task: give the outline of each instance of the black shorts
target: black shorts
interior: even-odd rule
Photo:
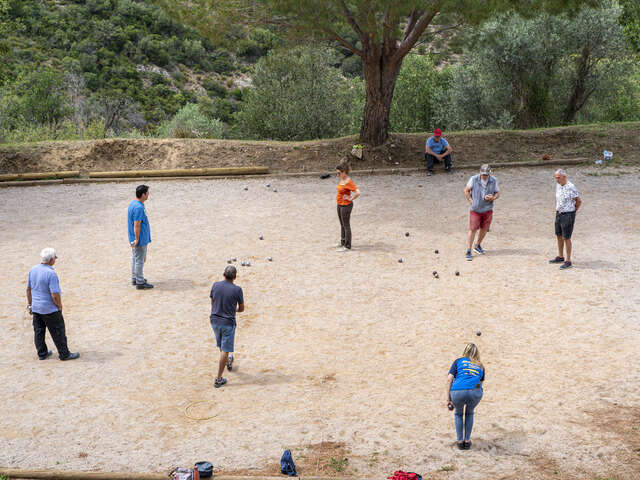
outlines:
[[[555,227],[555,232],[556,236],[561,236],[565,239],[570,239],[572,235],[573,230],[575,221],[575,212],[556,212]]]

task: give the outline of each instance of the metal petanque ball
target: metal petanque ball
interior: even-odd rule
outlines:
[[[245,186],[244,189],[246,192],[248,190],[248,186]]]
[[[456,276],[459,276],[460,274],[459,270],[458,272],[457,270],[455,273]]]
[[[277,188],[275,188],[274,187],[273,192],[278,192]]]
[[[267,259],[269,262],[273,261],[273,258],[272,257],[268,257]]]
[[[398,263],[403,263],[403,258],[399,258],[398,261]]]
[[[477,336],[481,336],[481,331],[477,331],[476,334]]]
[[[263,238],[263,235],[259,235],[259,240],[263,240],[264,236]]]
[[[270,188],[270,183],[267,183],[266,186],[268,188]]]
[[[409,232],[405,232],[405,236],[408,237],[410,236],[410,233]]]
[[[435,254],[439,254],[439,250],[436,249],[434,252]]]
[[[234,262],[238,261],[237,260],[237,257],[233,257],[231,260]]]
[[[232,262],[231,258],[230,260],[229,258],[227,261],[228,264],[231,264]]]

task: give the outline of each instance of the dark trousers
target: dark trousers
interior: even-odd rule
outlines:
[[[59,358],[65,358],[69,356],[64,320],[61,312],[57,311],[49,314],[43,314],[33,313],[34,340],[37,351],[39,357],[46,357],[48,350],[45,340],[46,329],[48,329],[58,352]]]
[[[434,161],[435,162],[436,161],[436,157],[430,154],[426,153],[425,154],[426,166],[428,171],[433,172]],[[444,157],[443,157],[445,164],[445,168],[447,171],[451,169],[452,165],[452,163],[451,154],[449,154]]]
[[[347,205],[338,205],[337,208],[338,216],[340,221],[341,229],[341,245],[342,245],[349,249],[351,248],[351,243],[352,237],[350,225],[350,217],[353,207],[353,203]]]

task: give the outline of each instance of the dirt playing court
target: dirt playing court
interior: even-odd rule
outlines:
[[[502,197],[496,202],[493,229],[483,244],[488,253],[467,263],[464,258],[468,213],[462,190],[470,174],[354,177],[362,193],[353,210],[354,250],[338,254],[339,227],[335,204],[335,179],[309,178],[152,182],[147,208],[153,238],[144,274],[157,288],[140,292],[130,285],[130,254],[126,234],[126,209],[136,183],[68,185],[0,190],[2,273],[0,277],[0,320],[4,333],[0,370],[0,467],[159,472],[206,459],[225,472],[275,472],[283,449],[291,448],[300,474],[383,478],[398,469],[417,471],[427,478],[472,479],[558,478],[563,479],[636,479],[640,468],[640,288],[640,175],[637,167],[596,177],[594,169],[568,170],[584,201],[574,232],[574,268],[563,272],[546,261],[555,255],[554,218],[555,187],[552,169],[497,171]],[[28,272],[45,246],[56,247],[69,346],[83,355],[77,361],[37,360],[24,292]],[[237,267],[248,310],[238,316],[235,368],[223,389],[212,389],[217,353],[209,322],[209,289],[232,257],[253,262],[251,267]],[[445,379],[450,365],[470,340],[477,343],[487,370],[484,397],[476,411],[472,451],[456,450],[453,416],[446,408]]]

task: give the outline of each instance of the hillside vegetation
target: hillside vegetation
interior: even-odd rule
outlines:
[[[360,58],[345,48],[310,37],[305,43],[270,26],[248,26],[226,19],[229,29],[207,37],[183,24],[152,3],[140,0],[0,0],[0,143],[17,144],[53,140],[84,140],[114,138],[182,138],[298,141],[354,135],[360,131],[366,90]],[[445,130],[492,129],[524,129],[602,122],[640,121],[640,64],[635,39],[636,23],[622,21],[633,17],[633,2],[610,0],[602,0],[598,6],[585,8],[571,15],[542,13],[526,18],[510,12],[473,27],[456,23],[456,18],[439,17],[405,58],[395,85],[390,117],[390,131],[400,133],[423,132],[439,127]],[[344,38],[358,47],[360,40],[345,30]]]

